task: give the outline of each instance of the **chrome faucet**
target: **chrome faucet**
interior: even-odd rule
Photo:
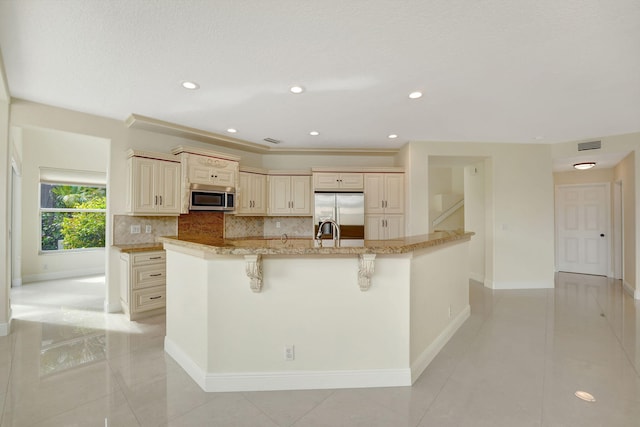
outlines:
[[[317,240],[321,240],[321,239],[323,232],[323,226],[328,223],[330,223],[334,226],[335,233],[333,233],[333,239],[339,241],[340,239],[340,227],[338,223],[334,220],[332,219],[325,219],[320,223],[316,237]]]

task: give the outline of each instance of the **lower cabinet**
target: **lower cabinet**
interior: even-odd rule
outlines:
[[[404,215],[385,215],[369,214],[365,216],[365,239],[370,240],[383,240],[403,238],[404,236]]]
[[[149,252],[142,252],[120,253],[121,267],[120,298],[124,313],[132,321],[140,318],[164,313],[166,304],[166,251],[151,251]]]

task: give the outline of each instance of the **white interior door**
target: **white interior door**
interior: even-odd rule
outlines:
[[[556,255],[559,271],[607,276],[609,268],[609,238],[608,234],[610,229],[609,218],[609,183],[601,184],[575,185],[556,186],[556,240],[557,244]]]

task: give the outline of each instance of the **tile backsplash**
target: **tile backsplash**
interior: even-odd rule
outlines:
[[[290,237],[312,237],[313,231],[313,221],[312,217],[247,217],[231,215],[225,215],[225,238],[231,238],[254,237],[278,237],[285,233]],[[277,226],[279,222],[280,227]]]
[[[225,238],[257,237],[264,236],[264,217],[246,217],[231,215],[226,215],[224,223],[224,232]]]
[[[178,221],[176,217],[135,216],[123,215],[114,215],[113,226],[113,245],[151,243],[155,242],[157,237],[162,236],[174,236],[178,234]],[[140,226],[140,233],[131,233],[132,226]],[[151,227],[151,231],[147,234],[146,230],[147,225]]]
[[[198,237],[205,236],[215,238],[224,238],[224,229],[225,217],[222,212],[196,212],[194,211],[184,215],[180,215],[178,219],[178,236],[184,238]]]

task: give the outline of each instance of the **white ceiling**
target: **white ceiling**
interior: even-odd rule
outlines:
[[[233,137],[263,145],[266,137],[282,140],[281,148],[310,147],[397,148],[407,141],[447,141],[545,143],[579,140],[640,131],[640,1],[636,0],[257,0],[68,0],[64,1],[4,0],[0,2],[0,42],[11,94],[15,97],[123,120],[133,113],[224,135],[230,126],[239,130]],[[200,83],[199,91],[187,91],[178,84],[185,79]],[[294,84],[302,84],[307,92],[294,96],[287,89]],[[417,89],[425,92],[421,99],[409,100],[408,93]],[[400,135],[395,141],[387,138],[391,132]],[[309,136],[310,130],[320,131],[320,136]]]

